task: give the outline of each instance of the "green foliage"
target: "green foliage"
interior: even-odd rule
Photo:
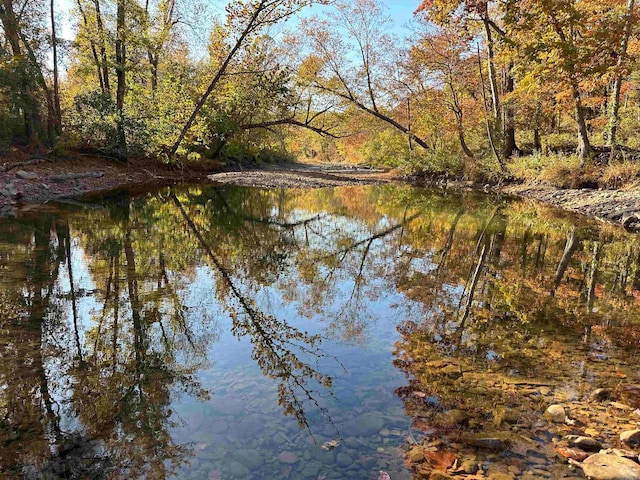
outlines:
[[[410,160],[412,153],[409,149],[407,136],[400,133],[396,130],[386,129],[375,133],[374,138],[364,145],[362,150],[365,163],[378,166],[399,167],[408,163]]]
[[[455,176],[459,176],[463,173],[465,164],[463,156],[458,153],[453,153],[442,150],[432,150],[420,154],[416,154],[411,157],[406,167],[407,172],[415,173],[445,174]]]

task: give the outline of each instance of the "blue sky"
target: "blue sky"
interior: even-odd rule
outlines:
[[[381,3],[387,7],[388,13],[393,19],[395,23],[395,32],[399,34],[402,29],[411,19],[413,13],[418,6],[419,0],[381,0]],[[75,4],[70,0],[58,0],[56,9],[58,22],[61,22],[62,37],[68,39],[73,37],[72,25],[67,21],[69,9]],[[222,11],[223,6],[226,2],[222,0],[211,0],[211,5]]]

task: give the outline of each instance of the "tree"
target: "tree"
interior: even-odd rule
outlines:
[[[611,147],[612,157],[615,150],[617,131],[619,120],[620,94],[623,80],[625,75],[625,69],[628,65],[628,47],[633,28],[637,21],[637,16],[635,10],[635,0],[628,0],[625,14],[623,22],[623,28],[621,44],[620,46],[616,68],[614,75],[613,87],[611,95],[609,129],[608,142]]]
[[[410,69],[413,76],[418,79],[418,84],[423,86],[428,84],[431,89],[435,85],[443,90],[443,100],[445,105],[454,115],[457,134],[461,148],[466,157],[473,160],[474,154],[468,147],[465,137],[464,116],[466,99],[472,96],[467,92],[473,92],[474,86],[472,71],[475,72],[475,60],[470,54],[470,39],[462,32],[456,31],[451,28],[439,28],[434,31],[427,31],[410,50]]]
[[[498,15],[503,14],[504,4],[498,4],[492,0],[480,0],[468,2],[457,0],[423,0],[415,13],[440,26],[449,26],[453,25],[473,33],[480,30],[484,34],[487,58],[488,79],[495,130],[502,131],[503,156],[506,160],[519,150],[516,143],[513,111],[512,106],[502,101],[498,80],[497,66],[498,48],[510,41],[504,29],[499,26],[501,19]],[[508,59],[504,77],[503,93],[508,94],[512,92],[514,87],[513,68],[512,62]]]
[[[254,1],[245,0],[233,2],[227,6],[227,27],[230,31],[238,32],[236,39],[228,46],[225,54],[220,55],[224,58],[204,93],[196,105],[191,115],[182,129],[177,139],[169,151],[169,157],[174,156],[187,133],[209,97],[225,74],[231,62],[239,51],[251,37],[267,26],[274,25],[284,20],[308,6],[314,3],[327,3],[323,0],[264,0]]]
[[[550,81],[556,81],[560,90],[568,91],[573,104],[574,117],[577,128],[577,153],[582,167],[592,152],[583,97],[587,91],[594,89],[608,69],[615,65],[615,57],[609,53],[617,49],[619,35],[613,34],[621,20],[619,9],[591,0],[577,2],[572,0],[558,2],[545,0],[509,1],[505,21],[509,34],[517,46],[517,51],[524,68]]]
[[[425,150],[430,150],[428,143],[414,132],[407,124],[403,124],[393,116],[394,109],[399,105],[404,106],[406,99],[399,100],[394,94],[401,85],[393,83],[394,74],[385,66],[385,54],[390,52],[393,48],[391,39],[384,33],[389,21],[378,0],[357,0],[353,2],[339,0],[333,13],[323,20],[315,18],[303,22],[303,31],[308,40],[310,52],[300,68],[300,73],[319,92],[338,99],[346,105],[350,105],[387,124],[406,135]]]

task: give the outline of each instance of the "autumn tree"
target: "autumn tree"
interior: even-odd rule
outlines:
[[[406,135],[425,150],[430,150],[429,144],[408,126],[397,120],[394,110],[399,104],[404,104],[406,96],[400,101],[396,93],[402,90],[402,85],[393,81],[396,76],[385,61],[388,55],[394,48],[393,41],[386,32],[389,27],[390,19],[386,16],[380,3],[376,0],[360,0],[349,2],[341,0],[335,3],[335,9],[325,18],[313,18],[303,22],[303,32],[308,41],[309,52],[300,69],[301,75],[309,80],[310,84],[325,95],[339,99],[346,106],[351,105]]]
[[[587,115],[584,103],[586,94],[595,89],[608,69],[616,65],[616,47],[620,42],[615,26],[620,24],[621,19],[620,10],[602,2],[586,1],[579,2],[569,1],[526,0],[509,2],[505,22],[509,31],[517,46],[520,61],[524,69],[549,81],[557,82],[560,94],[564,89],[570,95],[577,131],[577,153],[583,166],[592,151],[587,122]]]
[[[484,36],[487,60],[488,80],[494,124],[494,130],[501,132],[502,155],[506,159],[511,157],[514,153],[520,151],[516,143],[513,107],[503,101],[503,95],[511,93],[515,85],[511,62],[507,57],[504,69],[504,80],[502,90],[499,83],[498,61],[501,52],[510,40],[501,24],[505,6],[492,0],[475,0],[471,1],[447,0],[423,0],[416,11],[418,17],[441,26],[453,26],[467,30],[471,34],[480,33]]]
[[[476,77],[475,59],[471,54],[470,39],[465,33],[449,28],[439,28],[435,30],[427,30],[410,50],[408,72],[424,95],[424,90],[435,86],[443,90],[442,100],[446,108],[454,114],[457,134],[461,149],[466,157],[473,159],[474,155],[468,146],[465,137],[464,117],[467,103],[474,103]]]
[[[314,3],[325,3],[324,0],[265,0],[253,1],[245,0],[231,3],[227,6],[227,13],[226,28],[237,35],[233,41],[223,47],[224,51],[219,53],[222,60],[207,88],[198,101],[191,115],[182,129],[177,139],[169,151],[169,157],[174,156],[192,125],[209,97],[225,74],[232,61],[242,47],[253,37],[265,28],[283,21]]]

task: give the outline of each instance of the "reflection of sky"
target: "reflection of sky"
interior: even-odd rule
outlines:
[[[334,379],[333,398],[328,390],[320,387],[318,397],[342,435],[347,435],[354,416],[367,410],[402,418],[403,408],[401,400],[394,395],[394,388],[402,384],[405,375],[392,366],[392,352],[399,337],[395,327],[399,321],[419,315],[422,308],[395,289],[393,274],[397,257],[399,231],[388,236],[373,241],[363,267],[364,282],[360,291],[361,301],[347,307],[355,286],[354,272],[360,265],[366,245],[360,245],[337,263],[328,294],[320,301],[319,311],[302,314],[311,288],[300,275],[295,258],[297,250],[292,247],[281,252],[290,259],[270,284],[256,285],[242,271],[232,272],[233,283],[264,313],[307,333],[326,335],[320,349],[328,356],[319,358],[302,353],[300,358]],[[235,431],[214,435],[202,431],[201,417],[210,422],[230,422],[230,417],[219,413],[219,407],[244,409],[247,415],[267,419],[271,427],[250,433],[258,438],[271,436],[276,424],[286,436],[298,435],[300,431],[293,417],[284,417],[278,404],[277,381],[264,376],[252,356],[252,344],[249,338],[237,338],[231,333],[232,321],[223,299],[217,297],[219,274],[206,258],[202,258],[194,277],[187,282],[180,281],[181,272],[168,272],[170,279],[176,282],[181,303],[187,311],[186,322],[196,336],[208,336],[202,332],[211,328],[213,342],[207,345],[208,365],[195,374],[203,388],[211,393],[211,400],[203,402],[174,389],[172,406],[178,425],[171,433],[177,442],[193,442],[207,446],[208,453],[239,438]],[[89,270],[92,260],[78,240],[73,239],[71,259],[75,290],[78,294],[78,317],[79,339],[85,356],[91,356],[93,343],[88,333],[99,324],[103,305],[96,293],[104,290],[105,279],[92,277],[100,270]],[[73,404],[73,389],[64,387],[68,374],[66,364],[71,364],[76,354],[68,268],[61,264],[55,295],[61,299],[65,320],[62,335],[54,340],[68,358],[50,358],[46,368],[59,387],[52,392],[55,402],[66,407]],[[338,243],[346,235],[358,242],[395,225],[391,219],[384,217],[372,228],[364,222],[339,215],[327,215],[315,223],[317,234],[309,232],[309,247],[312,251],[332,253],[344,248]],[[327,424],[327,418],[310,404],[307,411],[309,423],[314,434],[337,435]],[[363,342],[342,333],[345,314],[363,323]],[[127,331],[131,328],[131,314],[126,287],[124,283],[120,292],[121,328]],[[61,411],[61,424],[65,431],[83,430],[82,423],[68,409]],[[161,349],[159,326],[154,323],[148,333],[151,338],[150,350]],[[176,347],[177,364],[199,363],[197,358],[183,358],[194,353]],[[296,211],[284,220],[292,222],[315,216],[315,212]],[[293,232],[295,245],[304,246],[307,238],[302,227]],[[138,278],[141,295],[154,287],[151,279]],[[166,331],[172,336],[168,318],[164,317]],[[139,256],[139,274],[145,259]],[[363,448],[372,456],[377,452]],[[272,217],[277,218],[278,212],[274,208]],[[275,457],[278,453],[264,452]],[[169,310],[164,298],[162,304]]]

